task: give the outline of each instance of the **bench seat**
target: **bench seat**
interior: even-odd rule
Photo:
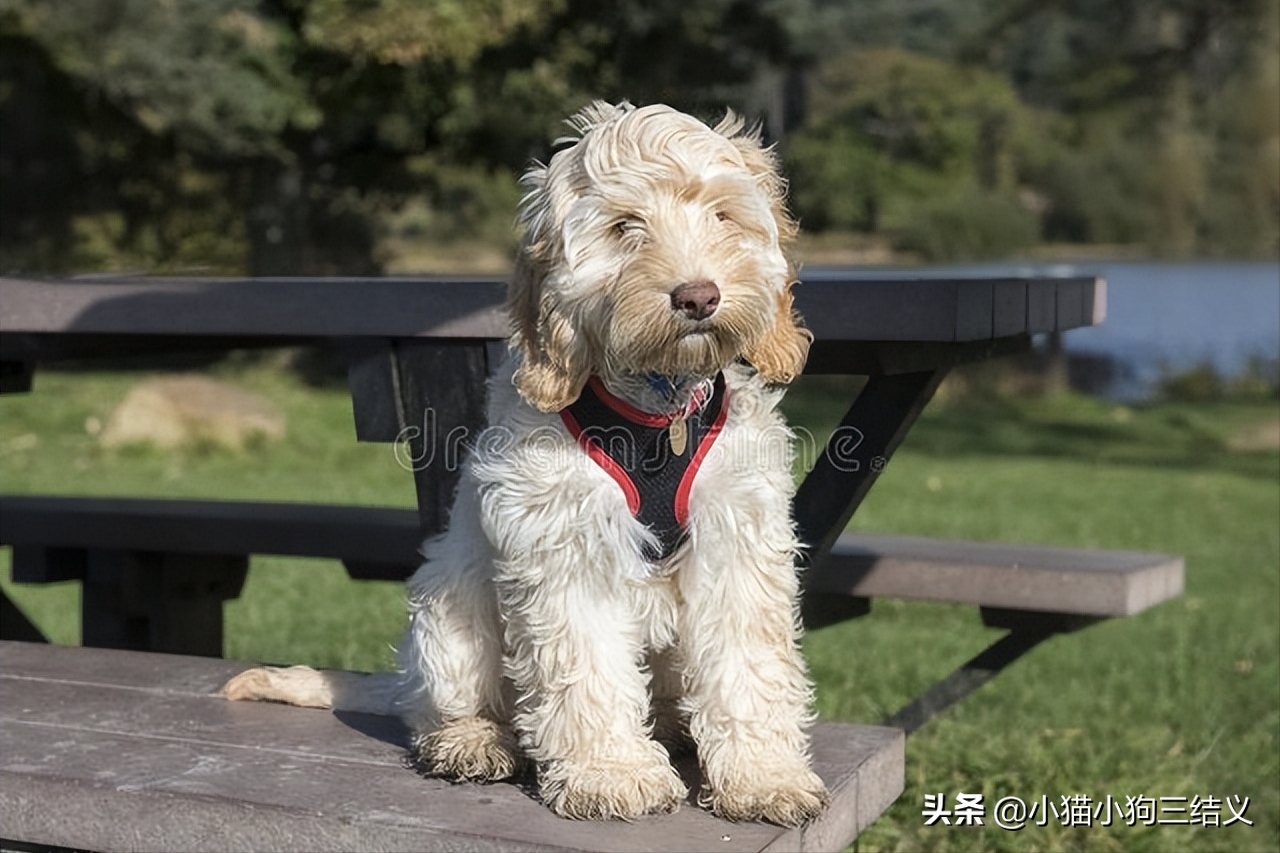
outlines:
[[[881,597],[930,600],[969,604],[991,609],[1031,611],[1091,617],[1121,617],[1134,615],[1183,593],[1185,564],[1181,556],[1146,552],[1037,546],[867,533],[844,533],[828,556],[810,572],[808,591],[868,598]]]
[[[86,644],[219,656],[222,601],[238,596],[248,556],[258,553],[339,559],[354,579],[404,581],[418,565],[422,535],[418,515],[411,509],[289,503],[0,495],[0,544],[13,547],[12,578],[17,582],[38,583],[77,579],[86,581],[85,615]],[[897,598],[932,600],[978,605],[988,625],[1011,628],[1031,620],[1039,626],[1067,630],[1100,619],[1133,615],[1183,593],[1184,569],[1182,557],[1146,552],[1064,548],[846,532],[806,576],[805,625],[814,629],[867,612],[869,598]],[[130,571],[152,586],[181,577],[195,579],[154,600],[124,603],[114,589]],[[5,599],[7,622],[15,627],[22,615]],[[128,638],[119,627],[145,625],[149,630]],[[31,640],[30,634],[6,629],[0,637]],[[170,617],[181,606],[182,618]]]
[[[247,665],[228,660],[0,641],[0,834],[9,840],[90,850],[405,850],[684,851],[841,850],[897,798],[904,784],[904,737],[901,731],[875,726],[823,723],[813,730],[815,768],[832,789],[832,806],[804,830],[719,820],[690,802],[674,813],[629,822],[573,822],[556,817],[539,802],[527,784],[455,784],[419,777],[403,764],[407,732],[396,719],[225,700],[215,694],[221,683]],[[692,791],[697,791],[696,761],[680,767]]]
[[[341,560],[354,578],[403,580],[418,566],[421,537],[417,514],[409,509],[285,503],[0,495],[0,543],[15,547],[14,580],[30,582],[71,578],[76,575],[52,571],[50,564],[75,565],[69,553],[88,550],[153,551],[193,554],[274,554],[331,558]],[[1181,556],[1144,552],[1050,547],[867,533],[844,533],[828,556],[810,571],[807,586],[811,592],[856,597],[881,597],[938,600],[990,607],[1106,617],[1130,616],[1183,592],[1184,570]]]
[[[420,560],[417,552],[422,540],[417,512],[411,509],[319,504],[214,500],[0,495],[0,544],[15,546],[15,580],[38,582],[48,573],[74,576],[80,562],[74,554],[88,550],[161,552],[204,555],[236,555],[267,554],[332,558],[342,561],[356,578],[404,580]]]

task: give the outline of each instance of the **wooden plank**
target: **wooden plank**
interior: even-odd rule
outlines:
[[[107,281],[40,281],[0,277],[0,299],[7,307],[0,319],[0,333],[19,337],[38,352],[50,343],[39,336],[92,337],[120,336],[201,337],[244,345],[318,338],[440,338],[497,339],[505,337],[509,328],[502,308],[506,284],[496,278],[440,277],[358,279],[114,279]],[[819,340],[957,342],[991,339],[993,290],[1005,279],[948,278],[933,276],[875,278],[853,269],[810,268],[796,291],[796,305]],[[1033,281],[1024,328],[1004,327],[1007,334],[1054,330],[1057,292],[1063,286],[1082,296],[1089,278]]]
[[[1017,335],[1028,331],[1027,320],[1027,282],[1023,280],[1005,280],[995,282],[993,293],[992,318],[992,335],[997,338]]]
[[[1027,313],[1025,322],[1027,332],[1031,334],[1050,332],[1056,330],[1057,302],[1057,289],[1055,280],[1035,280],[1027,282]]]
[[[328,557],[359,564],[381,564],[394,569],[376,576],[400,580],[416,567],[421,536],[416,511],[409,509],[317,505],[170,500],[0,496],[0,543],[15,545],[15,557],[26,557],[32,548],[63,556],[76,549],[202,553],[262,553]],[[1181,557],[1137,552],[1054,548],[899,536],[845,533],[836,544],[833,557],[819,561],[807,577],[807,589],[856,596],[890,596],[955,601],[988,607],[1114,616],[1130,615],[1182,592],[1184,571]],[[885,452],[884,441],[867,434],[868,423],[859,417],[861,439],[839,473],[873,479],[872,455]],[[831,504],[831,487],[803,486],[797,498],[797,516],[808,531],[824,527],[810,518],[812,502]],[[66,572],[47,576],[28,570],[28,559],[14,559],[14,580],[32,582],[66,579]]]
[[[812,570],[806,588],[815,592],[864,597],[894,597],[955,602],[994,608],[1109,617],[1130,616],[1183,593],[1185,564],[1180,556],[1142,552],[1045,547],[846,532],[837,542],[829,556]]]
[[[211,693],[244,664],[142,653],[0,643],[0,806],[5,816],[4,835],[31,842],[92,849],[280,850],[790,850],[839,850],[893,802],[903,786],[903,734],[891,728],[822,723],[814,729],[815,768],[833,790],[832,808],[804,830],[721,822],[689,801],[676,813],[626,822],[572,822],[555,817],[521,784],[468,785],[420,778],[402,764],[407,734],[399,723],[386,718],[226,701]],[[681,772],[696,786],[696,767],[686,763]]]
[[[319,557],[414,566],[420,562],[417,550],[422,540],[416,511],[408,509],[310,504],[190,500],[58,497],[0,495],[0,543],[22,547],[169,552],[189,554],[237,555],[257,553]],[[26,577],[17,580],[46,580]]]
[[[1055,329],[1061,331],[1077,328],[1086,324],[1085,299],[1092,283],[1085,280],[1065,280],[1057,282]]]
[[[506,284],[495,278],[457,276],[445,278],[180,279],[148,278],[95,281],[46,281],[0,278],[0,297],[5,305],[0,331],[43,333],[74,332],[98,335],[184,335],[282,338],[305,337],[505,337],[508,323],[502,310]]]
[[[958,281],[955,338],[958,342],[992,339],[993,335],[994,301],[994,293],[997,282],[988,280]]]
[[[1085,325],[1099,325],[1106,321],[1107,309],[1108,286],[1106,280],[1101,278],[1095,278],[1091,286],[1086,290],[1084,312]]]

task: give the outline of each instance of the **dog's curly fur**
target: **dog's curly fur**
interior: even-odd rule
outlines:
[[[557,813],[570,818],[627,818],[675,809],[687,793],[667,749],[691,740],[706,780],[698,801],[725,818],[797,825],[818,814],[829,798],[807,755],[811,690],[798,646],[796,539],[791,518],[791,435],[775,409],[783,389],[802,369],[811,339],[791,307],[792,270],[784,252],[795,231],[772,155],[732,114],[714,128],[666,107],[596,104],[571,120],[578,137],[524,177],[523,245],[509,294],[512,357],[489,383],[489,428],[477,439],[460,484],[448,532],[424,545],[425,562],[409,582],[410,622],[399,651],[399,673],[364,678],[303,668],[250,670],[228,683],[227,696],[398,712],[413,729],[415,760],[426,772],[454,779],[489,781],[508,777],[532,761],[543,800]],[[724,373],[728,415],[689,492],[685,542],[667,558],[649,559],[655,534],[631,514],[622,489],[577,443],[556,414],[577,399],[591,376],[635,408],[658,413],[682,410],[709,379]],[[687,310],[672,293],[689,282],[716,296],[700,311]]]

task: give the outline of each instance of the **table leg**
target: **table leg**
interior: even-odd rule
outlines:
[[[910,735],[935,716],[949,708],[992,679],[1009,665],[1055,633],[1051,630],[1024,629],[1011,631],[930,688],[922,695],[885,720],[884,725],[900,728]]]
[[[856,398],[797,492],[794,503],[794,513],[802,542],[806,544],[805,563],[811,565],[820,561],[830,550],[863,499],[934,393],[947,372],[946,367],[918,372],[872,376]]]
[[[89,551],[86,556],[82,604],[82,644],[88,646],[220,657],[223,652],[223,603],[239,595],[247,573],[248,557],[238,556],[217,556],[109,551]]]
[[[1103,617],[1081,614],[1028,611],[1002,608],[980,607],[983,625],[1008,631],[991,645],[931,687],[926,692],[885,720],[884,724],[902,729],[909,735],[929,721],[980,688],[1014,662],[1052,636],[1073,632],[1103,621]]]
[[[445,528],[466,450],[485,424],[485,384],[496,351],[484,341],[447,341],[400,339],[368,341],[349,352],[348,380],[353,401],[358,438],[363,441],[395,442],[398,461],[413,472],[424,536],[434,535]]]
[[[43,633],[11,599],[0,589],[0,639],[27,642],[40,642],[47,643],[48,639]]]

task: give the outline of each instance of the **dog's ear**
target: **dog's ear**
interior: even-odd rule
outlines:
[[[737,148],[746,168],[768,200],[770,209],[777,228],[779,245],[784,249],[793,241],[798,232],[798,225],[790,215],[786,206],[787,185],[779,170],[777,159],[772,147],[767,147],[762,144],[759,128],[748,129],[741,118],[730,109],[714,130],[724,136]]]
[[[529,189],[522,206],[521,217],[525,229],[514,271],[508,288],[507,309],[511,325],[511,346],[521,358],[512,380],[523,399],[540,410],[554,413],[576,401],[589,376],[589,363],[584,342],[580,340],[571,322],[544,287],[549,271],[561,262],[563,251],[560,234],[546,189],[547,169],[536,166],[524,175],[523,182]]]
[[[773,324],[757,344],[744,353],[746,360],[757,370],[760,377],[768,384],[789,384],[802,373],[813,338],[812,333],[804,327],[802,319],[793,306],[792,282],[777,295],[776,310]]]
[[[774,321],[762,339],[744,355],[757,370],[762,379],[769,384],[789,384],[802,372],[813,336],[804,326],[802,319],[794,309],[792,290],[795,275],[789,274],[789,283],[777,296]],[[727,138],[737,149],[745,165],[766,197],[777,228],[779,247],[784,250],[795,238],[799,228],[788,212],[786,204],[786,183],[779,171],[776,157],[771,147],[762,146],[759,129],[746,129],[741,119],[730,110],[714,130]]]

